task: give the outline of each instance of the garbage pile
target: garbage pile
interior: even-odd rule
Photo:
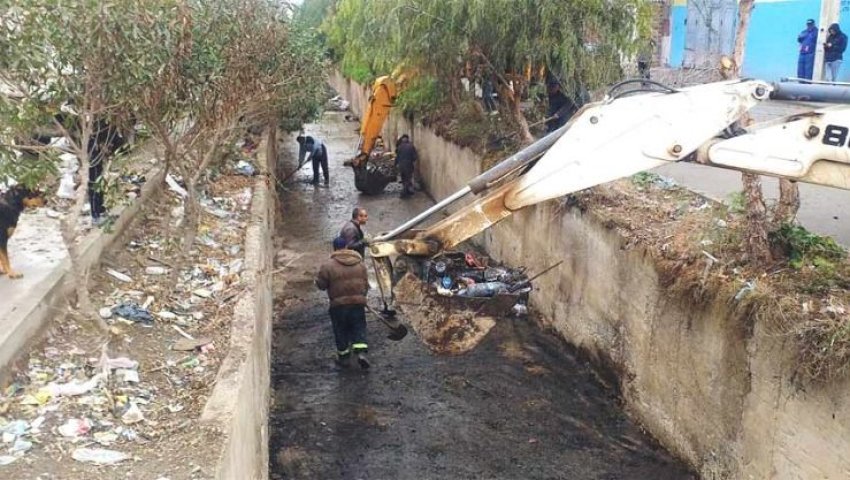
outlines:
[[[448,297],[491,298],[497,296],[515,296],[512,310],[515,315],[521,316],[527,313],[528,294],[531,290],[531,284],[524,268],[512,269],[501,266],[490,266],[489,257],[470,252],[448,252],[423,263],[423,278],[432,288],[432,292],[438,295]]]
[[[393,179],[397,178],[398,172],[395,163],[395,155],[389,152],[383,153],[378,153],[374,152],[369,156],[369,160],[366,167],[369,174],[379,174],[385,177],[390,177]]]
[[[91,338],[73,319],[56,321],[61,334],[50,336],[30,353],[28,366],[17,371],[8,387],[0,391],[0,471],[38,464],[41,458],[67,458],[90,465],[130,464],[129,460],[148,454],[143,450],[164,441],[172,442],[177,433],[189,430],[200,413],[227,349],[232,310],[244,288],[244,234],[248,223],[253,192],[237,169],[232,176],[221,176],[200,194],[201,215],[195,247],[186,263],[176,263],[173,227],[184,222],[184,206],[174,206],[170,215],[152,211],[143,218],[134,236],[120,249],[113,250],[104,261],[103,271],[94,274],[92,289],[96,309],[115,339],[106,350],[92,352]],[[168,175],[166,193],[174,204],[180,204],[187,194],[178,177]],[[178,268],[175,286],[168,278]]]

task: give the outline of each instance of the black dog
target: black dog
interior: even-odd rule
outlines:
[[[22,277],[22,274],[13,271],[10,262],[7,249],[8,241],[14,233],[19,218],[22,211],[26,208],[43,206],[45,202],[41,193],[36,190],[32,190],[20,185],[15,185],[0,197],[0,275],[5,273],[9,278],[14,279]]]

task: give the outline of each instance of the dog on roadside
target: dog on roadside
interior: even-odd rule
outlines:
[[[6,274],[11,279],[21,278],[22,274],[15,272],[11,266],[8,254],[8,242],[14,232],[21,214],[25,208],[43,206],[45,203],[43,195],[37,190],[30,189],[21,185],[15,185],[0,196],[0,275]]]

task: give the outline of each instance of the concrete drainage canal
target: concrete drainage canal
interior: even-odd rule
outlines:
[[[369,210],[368,231],[378,232],[397,225],[432,204],[423,192],[401,202],[392,186],[382,196],[362,197],[354,189],[351,171],[341,164],[356,146],[355,124],[346,122],[343,114],[327,113],[320,123],[307,126],[307,131],[326,141],[330,157],[330,185],[314,187],[309,166],[278,188],[281,209],[275,236],[276,248],[275,310],[272,353],[272,402],[270,414],[270,479],[484,479],[688,479],[696,476],[643,432],[619,409],[617,392],[559,338],[536,327],[532,318],[500,317],[476,347],[461,355],[446,356],[432,353],[413,331],[401,342],[387,341],[385,328],[373,319],[368,319],[371,370],[339,370],[334,363],[334,346],[325,295],[312,284],[318,265],[329,256],[331,241],[356,204]],[[280,169],[287,173],[297,165],[295,138],[284,137],[281,141]]]

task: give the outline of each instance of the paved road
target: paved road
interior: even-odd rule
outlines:
[[[311,174],[308,166],[281,193],[281,214],[277,231],[278,247],[294,260],[281,276],[287,283],[277,287],[272,360],[271,479],[297,479],[691,479],[693,473],[663,450],[620,410],[615,392],[599,382],[595,371],[562,341],[525,319],[501,319],[477,348],[461,356],[438,356],[431,353],[413,332],[401,342],[389,342],[382,327],[370,320],[370,356],[374,365],[370,373],[337,370],[332,361],[334,349],[324,294],[311,285],[318,264],[329,255],[330,241],[356,202],[369,208],[372,233],[391,228],[431,204],[421,192],[409,200],[399,201],[397,191],[374,197],[361,197],[354,191],[352,173],[340,164],[357,146],[352,124],[342,122],[339,114],[328,113],[320,124],[308,126],[308,133],[317,133],[328,145],[331,167],[331,188],[307,186]],[[292,142],[288,141],[284,164],[290,168],[294,165]]]
[[[797,218],[803,226],[819,234],[833,236],[839,243],[850,247],[850,216],[845,209],[850,209],[850,191],[842,190],[807,184],[800,184],[801,206]],[[654,170],[658,174],[675,179],[679,183],[691,189],[719,200],[727,200],[732,193],[742,191],[741,173],[692,164],[670,164]],[[760,122],[810,109],[810,105],[785,102],[770,102],[756,107],[753,112],[754,119]],[[778,196],[778,182],[775,178],[763,177],[765,198],[775,200]]]

